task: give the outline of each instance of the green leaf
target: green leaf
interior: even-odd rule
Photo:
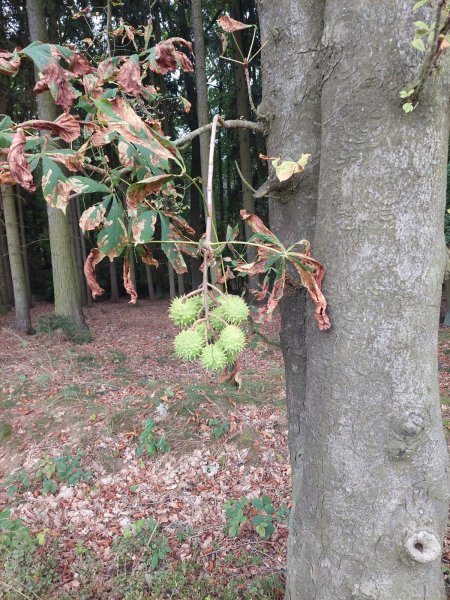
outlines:
[[[403,105],[403,109],[405,113],[408,113],[413,111],[414,109],[414,107],[412,103],[404,103]]]
[[[100,231],[97,238],[97,242],[99,250],[111,258],[120,256],[128,243],[128,235],[124,220],[125,218],[123,206],[114,194],[112,198],[111,206],[105,221],[104,227]]]
[[[174,243],[177,237],[171,227],[169,219],[160,211],[158,211],[161,225],[161,241],[162,239],[161,248],[173,266],[175,271],[180,274],[187,272],[186,264],[182,255],[178,248],[176,243]],[[168,241],[172,241],[172,243],[167,243]]]
[[[70,181],[76,191],[82,193],[90,193],[101,192],[110,193],[109,187],[102,183],[96,181],[88,177],[80,176],[69,177],[68,181]]]
[[[418,0],[414,5],[412,10],[415,11],[422,7],[430,2],[430,0]]]
[[[134,217],[130,224],[132,236],[135,244],[141,244],[150,242],[153,238],[155,230],[155,226],[157,221],[158,211],[154,210],[146,210],[137,217]]]
[[[422,52],[425,52],[426,50],[424,43],[421,39],[416,38],[416,39],[413,40],[412,45],[414,47],[418,50]]]

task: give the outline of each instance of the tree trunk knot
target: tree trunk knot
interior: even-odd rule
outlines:
[[[441,545],[436,535],[425,530],[414,532],[414,533],[408,537],[405,543],[405,547],[410,557],[415,561],[421,563],[425,563],[432,562],[441,556]]]
[[[387,447],[387,451],[390,457],[395,460],[403,460],[408,458],[414,454],[419,448],[425,439],[426,419],[425,415],[420,410],[412,410],[403,415],[399,418],[397,417],[392,425],[389,437],[389,441]]]

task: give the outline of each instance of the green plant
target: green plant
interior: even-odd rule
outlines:
[[[31,483],[30,478],[28,472],[24,469],[20,469],[20,470],[10,474],[6,479],[5,483],[2,487],[6,488],[7,493],[8,497],[13,498],[22,493],[26,491],[31,488]]]
[[[242,525],[247,522],[247,518],[244,513],[244,508],[247,504],[248,501],[246,497],[243,497],[238,500],[225,500],[224,507],[226,518],[226,525],[225,530],[227,534],[233,537],[237,536],[240,532]]]
[[[110,362],[114,364],[117,364],[125,362],[127,358],[127,356],[124,352],[112,350],[110,350],[109,353]]]
[[[209,419],[208,424],[211,427],[213,427],[213,434],[215,438],[220,438],[220,437],[228,432],[230,428],[229,422],[227,421],[221,421],[221,420],[217,418],[212,418],[214,419]]]
[[[289,515],[289,511],[285,503],[277,510],[275,510],[272,500],[269,496],[265,495],[260,498],[252,499],[250,503],[256,513],[252,517],[251,522],[259,536],[264,539],[269,539],[275,530],[275,522],[282,523],[287,522]],[[224,508],[227,522],[225,529],[228,535],[233,537],[239,534],[242,526],[248,519],[244,509],[248,504],[248,500],[245,496],[237,500],[227,500],[224,504]]]
[[[65,452],[64,454],[56,458],[45,456],[40,459],[36,473],[36,478],[42,481],[42,490],[44,494],[55,493],[59,483],[64,483],[68,486],[72,486],[76,485],[81,481],[87,481],[93,476],[93,472],[89,470],[85,471],[81,466],[81,462],[83,454],[80,452],[73,456],[69,452]]]
[[[59,330],[63,332],[67,340],[77,344],[84,344],[92,341],[92,336],[88,329],[80,329],[70,318],[59,315],[51,315],[49,316],[43,316],[39,317],[36,328],[36,332],[39,334],[45,334],[49,335]]]
[[[136,450],[136,454],[139,459],[145,452],[150,456],[154,456],[158,452],[165,453],[169,451],[169,447],[167,437],[164,435],[158,436],[155,432],[156,423],[153,419],[149,418],[144,422],[144,428],[138,439],[139,443]]]
[[[0,511],[0,599],[11,600],[23,597],[34,597],[47,591],[53,587],[58,578],[56,567],[56,562],[41,542],[45,543],[41,536],[33,536],[28,528],[24,525],[22,520],[12,518],[10,509]]]

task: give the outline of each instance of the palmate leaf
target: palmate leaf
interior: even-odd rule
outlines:
[[[57,163],[44,154],[43,159],[43,168],[42,187],[45,200],[53,207],[59,208],[65,212],[70,196],[73,192],[78,193],[110,192],[109,188],[104,184],[95,181],[87,177],[77,176],[67,178]]]
[[[158,211],[154,210],[146,210],[138,216],[133,217],[130,223],[131,233],[133,240],[135,244],[141,244],[150,242],[153,238],[158,215]]]
[[[98,247],[101,252],[111,258],[120,256],[128,243],[128,237],[127,230],[125,226],[125,216],[123,207],[121,203],[114,194],[111,200],[111,206],[104,222],[104,226],[100,231],[97,238]]]
[[[158,211],[161,225],[161,241],[162,239],[161,248],[171,263],[174,269],[179,274],[187,273],[187,267],[181,252],[178,247],[178,244],[174,243],[166,243],[169,241],[173,242],[179,238],[170,223],[169,219],[160,211]]]
[[[63,57],[67,59],[74,55],[74,52],[68,48],[60,45],[44,43],[38,41],[34,41],[19,52],[24,54],[30,58],[34,63],[39,71],[43,72],[46,66],[47,66],[51,63],[56,61],[55,54],[59,54]]]

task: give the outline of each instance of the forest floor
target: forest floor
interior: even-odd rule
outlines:
[[[290,481],[281,350],[260,342],[243,357],[243,381],[241,389],[219,383],[196,364],[180,363],[172,354],[172,341],[176,330],[167,319],[167,301],[142,301],[135,307],[100,302],[85,312],[94,340],[82,346],[67,341],[61,332],[31,337],[17,335],[12,328],[12,315],[3,316],[0,321],[0,598],[65,598],[70,599],[113,598],[173,598],[197,600],[282,599],[283,593]],[[450,430],[450,329],[440,330],[439,369],[444,426]],[[52,305],[42,304],[33,309],[33,320],[51,314]],[[278,336],[279,322],[276,315],[264,332],[274,339]],[[443,556],[450,568],[450,536]]]
[[[171,352],[176,329],[167,318],[168,301],[140,301],[136,307],[99,302],[85,313],[94,341],[84,345],[74,345],[59,330],[50,335],[20,336],[12,330],[12,314],[0,318],[0,535],[10,547],[3,551],[11,559],[0,566],[0,598],[186,598],[195,599],[282,598],[289,503],[290,469],[288,462],[283,369],[280,349],[260,342],[242,358],[243,383],[240,391],[228,384],[223,385],[196,364],[179,362]],[[33,321],[52,312],[52,305],[41,304],[32,310]],[[278,335],[279,321],[276,316],[264,331],[275,339]],[[22,536],[7,536],[4,531],[21,526]]]

